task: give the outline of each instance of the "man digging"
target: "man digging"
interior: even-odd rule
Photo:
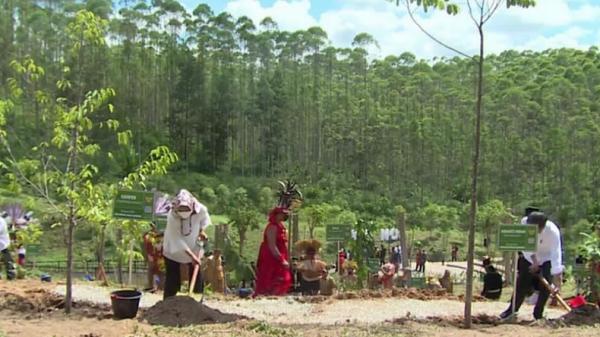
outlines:
[[[560,232],[555,224],[547,219],[546,215],[541,212],[533,211],[527,218],[526,223],[537,225],[538,229],[538,241],[537,250],[532,253],[525,253],[518,259],[518,274],[516,286],[516,295],[514,313],[512,306],[512,300],[508,308],[499,316],[503,320],[507,320],[515,317],[525,298],[535,289],[539,291],[539,295],[533,311],[534,320],[538,321],[542,319],[545,305],[550,295],[550,291],[544,286],[541,280],[542,276],[550,284],[555,284],[555,293],[559,292],[562,281],[562,273],[564,268],[562,264]]]

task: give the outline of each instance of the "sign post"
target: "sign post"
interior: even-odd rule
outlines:
[[[538,239],[537,240],[538,230],[536,225],[524,225],[518,224],[516,225],[500,225],[498,232],[498,249],[501,251],[510,251],[514,252],[513,289],[512,304],[511,306],[513,315],[515,313],[516,295],[517,286],[518,252],[521,251],[536,251]]]
[[[113,206],[113,217],[115,218],[133,220],[142,220],[151,221],[153,220],[154,196],[154,192],[134,191],[118,191]]]
[[[336,224],[326,225],[326,241],[331,242],[336,242],[337,244],[336,259],[339,273],[342,269],[340,257],[340,242],[343,241],[349,240],[351,236],[351,226],[349,225]]]

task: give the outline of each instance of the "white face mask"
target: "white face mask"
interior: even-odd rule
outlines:
[[[191,216],[192,212],[193,211],[186,211],[184,212],[178,212],[179,217],[181,217],[183,219],[187,219]]]

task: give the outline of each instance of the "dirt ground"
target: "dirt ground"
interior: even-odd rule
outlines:
[[[183,328],[152,326],[145,321],[133,320],[114,320],[107,305],[76,300],[73,312],[70,316],[66,316],[61,309],[63,305],[62,298],[51,291],[57,284],[44,284],[31,280],[12,282],[0,281],[0,336],[31,337],[59,336],[64,337],[157,337],[162,336],[185,337],[228,337],[232,336],[247,337],[272,336],[313,337],[352,337],[433,336],[464,337],[475,336],[525,336],[530,337],[567,336],[599,336],[600,326],[560,327],[549,325],[533,327],[524,322],[498,325],[485,315],[476,316],[474,320],[477,324],[470,330],[462,329],[459,318],[431,318],[414,320],[403,318],[376,324],[354,323],[319,325],[319,314],[315,313],[306,318],[307,324],[290,325],[283,322],[276,324],[251,319],[227,323],[196,325]],[[345,301],[336,301],[343,305]],[[385,306],[381,306],[381,310],[385,310]]]

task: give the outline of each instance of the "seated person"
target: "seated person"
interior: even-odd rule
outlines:
[[[501,274],[499,273],[491,263],[491,260],[488,258],[484,258],[483,263],[486,272],[484,276],[484,287],[480,295],[490,300],[491,299],[496,300],[500,298],[502,292],[503,282]]]
[[[334,295],[334,291],[337,287],[335,282],[334,280],[327,270],[324,270],[323,273],[322,277],[320,281],[320,295],[326,296],[330,296]]]
[[[452,294],[453,292],[453,285],[450,272],[449,270],[446,270],[442,278],[439,279],[439,284],[440,282],[441,287],[445,289],[447,293]]]
[[[383,265],[378,273],[378,280],[380,284],[382,284],[383,288],[386,289],[390,289],[393,287],[394,283],[393,284],[395,273],[395,265],[389,262]]]
[[[320,292],[321,279],[324,271],[326,271],[326,263],[322,261],[317,257],[317,253],[321,245],[319,241],[315,240],[302,240],[296,244],[298,249],[305,252],[305,258],[296,265],[296,267],[300,274],[300,290],[303,295],[316,295]]]

